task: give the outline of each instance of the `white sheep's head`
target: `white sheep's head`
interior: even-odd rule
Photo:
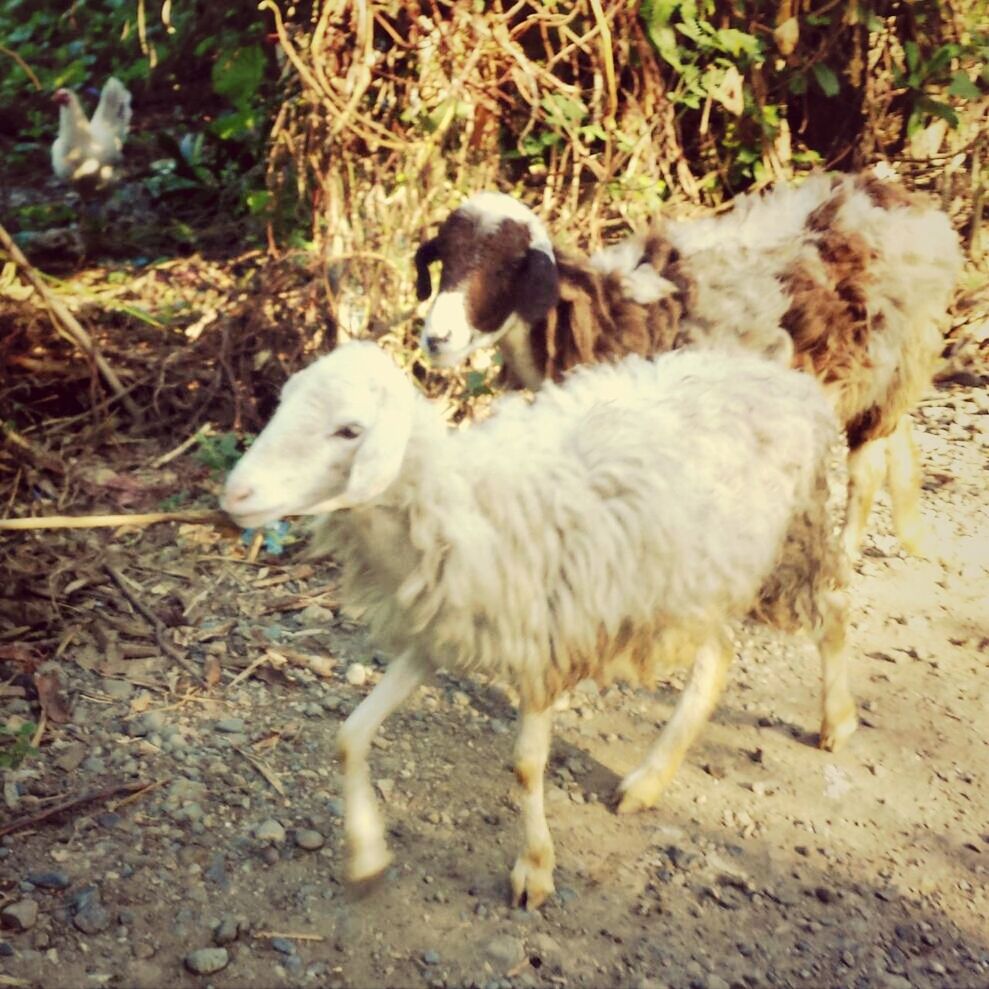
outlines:
[[[559,298],[559,278],[553,249],[544,225],[530,209],[506,194],[486,192],[473,195],[442,223],[436,236],[422,244],[416,252],[417,294],[422,302],[432,293],[429,265],[438,260],[442,265],[439,292],[425,320],[420,344],[436,365],[452,367],[477,348],[494,345],[517,319],[531,326],[543,319]]]
[[[366,504],[378,498],[395,480],[401,468],[412,425],[414,386],[384,351],[368,341],[347,343],[289,378],[274,416],[227,478],[220,505],[240,526],[257,527],[290,514],[313,514]]]

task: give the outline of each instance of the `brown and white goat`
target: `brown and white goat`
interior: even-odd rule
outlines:
[[[651,354],[687,346],[744,347],[809,371],[822,382],[844,427],[849,447],[849,497],[845,536],[847,550],[857,552],[877,489],[885,475],[892,501],[894,525],[903,548],[918,555],[933,555],[934,547],[919,510],[920,469],[908,414],[929,385],[942,340],[939,324],[948,306],[962,261],[958,241],[946,216],[926,199],[871,175],[826,175],[819,172],[798,186],[780,185],[765,195],[740,197],[729,212],[696,219],[655,222],[646,234],[633,236],[586,259],[556,251],[542,222],[525,206],[503,193],[481,193],[465,201],[416,252],[417,292],[422,301],[431,296],[430,263],[442,262],[439,292],[424,322],[422,346],[437,365],[453,366],[479,347],[499,345],[510,385],[535,389],[577,364],[613,360],[630,353]]]

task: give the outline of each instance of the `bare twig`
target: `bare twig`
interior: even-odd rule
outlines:
[[[152,461],[148,466],[152,469],[158,469],[180,456],[200,439],[209,435],[212,433],[212,427],[208,424],[206,424],[176,447],[170,451]]]
[[[29,78],[37,90],[41,92],[44,88],[36,75],[20,55],[15,51],[0,44],[0,52],[12,58],[22,69]]]
[[[285,797],[285,789],[275,773],[263,761],[240,748],[235,746],[234,748],[276,791],[281,796]]]
[[[104,563],[103,568],[114,581],[131,604],[153,627],[158,645],[167,655],[193,677],[201,678],[201,671],[185,658],[177,648],[169,642],[165,633],[165,625],[157,615],[141,601],[129,586],[128,582],[121,572],[108,563]]]
[[[65,474],[65,468],[56,456],[41,448],[25,437],[6,422],[0,421],[0,429],[9,443],[25,451],[38,465],[57,472],[61,474]]]
[[[85,516],[58,516],[0,519],[0,530],[17,531],[45,529],[116,527],[126,525],[147,525],[156,523],[177,521],[190,523],[213,524],[220,524],[229,520],[223,512],[208,510],[190,510],[185,511]]]
[[[144,790],[150,785],[147,781],[138,781],[134,782],[119,783],[109,787],[72,797],[41,812],[21,817],[0,828],[0,837],[44,822],[52,818],[91,803],[107,801],[120,793],[133,793]]]
[[[279,938],[317,942],[321,942],[325,940],[325,936],[317,934],[302,932],[257,931],[252,933],[252,937],[270,939]]]
[[[113,369],[107,362],[88,333],[58,297],[49,289],[44,280],[26,258],[4,227],[0,224],[0,245],[9,255],[45,302],[54,320],[92,360],[108,385],[134,419],[140,419],[140,409],[125,393],[125,389]]]

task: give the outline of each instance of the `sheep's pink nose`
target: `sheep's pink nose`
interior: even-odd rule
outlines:
[[[222,499],[223,507],[229,510],[238,506],[249,500],[254,494],[254,489],[250,486],[245,484],[227,485]]]

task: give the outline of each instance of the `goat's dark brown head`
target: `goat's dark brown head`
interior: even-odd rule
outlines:
[[[436,236],[421,245],[415,255],[418,299],[426,300],[432,292],[429,265],[438,260],[442,265],[439,292],[425,320],[421,343],[436,365],[453,366],[478,347],[493,345],[519,321],[530,327],[545,317],[559,300],[559,278],[552,246],[545,228],[532,211],[506,194],[487,192],[471,197],[442,223]]]

